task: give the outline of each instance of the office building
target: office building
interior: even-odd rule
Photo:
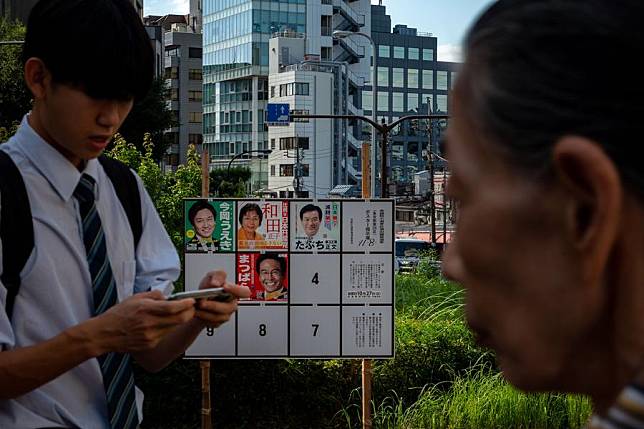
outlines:
[[[169,144],[163,161],[164,169],[175,169],[180,164],[185,163],[188,145],[194,144],[200,152],[203,137],[202,128],[202,50],[202,34],[192,32],[192,20],[190,15],[145,16],[144,22],[157,51],[162,47],[161,53],[156,53],[157,61],[162,68],[161,75],[165,77],[169,93],[168,106],[172,111],[176,126],[166,131],[164,137]]]
[[[388,123],[407,115],[434,113],[449,113],[449,100],[448,93],[456,77],[460,63],[437,61],[437,38],[428,33],[423,33],[403,25],[396,25],[391,29],[391,19],[384,6],[371,5],[372,37],[377,46],[377,77],[378,87],[377,114],[379,122],[383,119]],[[389,145],[389,183],[393,183],[392,194],[412,192],[415,172],[427,169],[428,130],[429,126],[428,121],[415,121],[408,123],[403,123],[390,138]],[[432,152],[440,155],[438,140],[445,121],[432,121]],[[362,106],[366,115],[371,115],[373,106],[372,87],[368,85],[362,93]],[[440,170],[444,163],[437,157],[435,167]],[[365,135],[370,134],[370,127],[364,127]]]
[[[268,165],[252,165],[258,162],[256,153],[249,153],[236,160],[236,164],[248,165],[254,173],[253,183],[262,188],[268,187],[284,196],[293,196],[297,186],[302,185],[300,190],[320,188],[318,195],[326,194],[331,186],[350,180],[346,161],[359,150],[360,143],[356,140],[352,151],[342,134],[343,124],[313,123],[293,125],[269,132],[264,120],[267,101],[289,103],[296,109],[314,111],[313,102],[320,105],[319,110],[329,113],[350,109],[344,101],[351,90],[346,85],[353,81],[356,102],[360,101],[358,87],[369,73],[369,44],[360,38],[338,41],[332,39],[333,29],[370,32],[370,0],[272,0],[203,0],[204,63],[204,144],[209,150],[212,168],[225,168],[232,157],[243,152],[272,149]],[[325,183],[320,173],[308,180],[314,169],[313,149],[305,149],[307,137],[311,148],[321,149],[314,153],[318,162],[326,155],[329,165],[324,167]],[[329,148],[317,147],[311,137],[323,134]],[[342,87],[343,94],[331,96],[331,92]],[[273,73],[269,85],[269,62]],[[354,106],[354,113],[361,114],[360,110]],[[354,183],[360,174],[353,174]],[[299,141],[301,153],[294,141]]]

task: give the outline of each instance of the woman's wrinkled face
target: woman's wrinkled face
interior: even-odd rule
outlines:
[[[446,147],[450,171],[449,194],[458,204],[457,232],[444,257],[443,269],[446,276],[462,284],[466,289],[466,320],[481,344],[492,348],[507,379],[516,386],[529,390],[569,388],[567,377],[574,377],[574,362],[580,363],[584,356],[577,356],[592,340],[596,309],[580,281],[574,263],[573,252],[565,232],[562,194],[558,188],[530,178],[504,156],[475,127],[464,107],[466,100],[455,95],[447,134]]]

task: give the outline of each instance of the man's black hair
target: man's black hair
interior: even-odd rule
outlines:
[[[51,74],[54,83],[67,84],[79,89],[92,98],[115,100],[142,99],[150,89],[154,71],[154,56],[150,39],[138,14],[129,0],[40,0],[33,8],[28,19],[24,45],[22,54],[24,64],[29,58],[36,57],[42,60]]]
[[[266,253],[261,255],[256,261],[256,272],[259,273],[260,271],[260,264],[264,261],[270,259],[277,261],[280,265],[280,269],[282,276],[286,275],[287,271],[286,258],[282,257],[275,253]]]
[[[207,208],[213,215],[215,222],[217,218],[217,213],[214,207],[209,203],[207,201],[199,200],[191,206],[188,212],[188,218],[191,224],[195,227],[194,219],[196,216],[197,212]]]
[[[245,205],[240,209],[239,216],[239,223],[242,224],[243,218],[245,214],[251,211],[255,211],[259,218],[259,224],[261,224],[263,220],[263,214],[258,204],[252,203],[250,203]]]
[[[308,204],[303,207],[302,208],[299,213],[300,219],[301,220],[303,220],[303,214],[307,212],[313,211],[317,211],[319,218],[320,222],[322,219],[322,211],[319,207],[312,204]]]

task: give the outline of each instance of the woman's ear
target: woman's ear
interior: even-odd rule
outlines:
[[[581,258],[583,274],[586,280],[597,280],[605,268],[610,252],[618,234],[623,197],[623,190],[619,173],[613,161],[595,141],[580,136],[565,136],[558,140],[553,149],[553,163],[558,183],[564,194],[564,232]]]
[[[44,98],[47,92],[47,88],[51,83],[51,74],[41,59],[33,57],[27,60],[24,67],[24,74],[25,82],[32,94],[35,101]]]

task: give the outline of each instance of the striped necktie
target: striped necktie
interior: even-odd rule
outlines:
[[[117,289],[107,253],[104,233],[99,215],[96,208],[94,194],[95,180],[87,174],[83,174],[73,194],[79,204],[83,230],[83,239],[92,282],[94,308],[93,315],[97,316],[117,303]],[[112,429],[123,429],[136,428],[138,424],[135,396],[134,378],[129,354],[111,352],[97,357],[102,372],[107,401],[108,415]]]

